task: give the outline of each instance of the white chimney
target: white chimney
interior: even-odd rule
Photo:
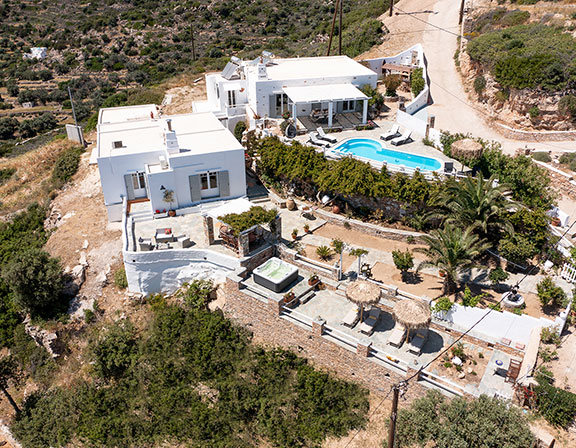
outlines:
[[[257,65],[257,74],[258,80],[266,80],[268,79],[267,72],[266,64],[264,62],[262,57],[261,56],[260,61]]]
[[[169,168],[169,165],[165,157],[163,156],[159,156],[159,160],[160,166],[162,170],[165,170]]]
[[[171,119],[166,119],[167,128],[165,131],[165,142],[166,148],[169,154],[175,154],[179,153],[179,145],[176,133],[172,128]]]

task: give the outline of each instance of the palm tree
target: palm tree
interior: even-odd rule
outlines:
[[[415,251],[422,253],[427,256],[427,260],[421,263],[418,268],[425,266],[433,266],[445,271],[443,290],[443,294],[447,295],[456,291],[458,278],[462,270],[474,266],[474,260],[491,245],[478,237],[480,236],[473,233],[473,228],[469,227],[464,230],[455,226],[448,221],[443,228],[433,230],[427,235],[421,237],[422,241],[429,246],[426,248],[416,248]]]
[[[509,199],[510,191],[509,187],[503,184],[498,185],[494,176],[485,180],[480,173],[475,177],[470,176],[459,182],[449,182],[443,190],[438,194],[437,203],[448,211],[447,222],[455,223],[464,227],[471,227],[485,237],[501,231],[510,234],[514,231],[511,223],[505,219],[506,213],[516,210],[519,204]],[[434,213],[435,217],[442,217],[442,213]]]

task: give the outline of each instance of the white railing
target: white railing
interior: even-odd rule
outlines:
[[[419,379],[430,383],[437,387],[441,388],[455,395],[461,396],[467,393],[466,389],[460,385],[443,377],[434,374],[428,371],[423,370],[419,374]]]
[[[286,307],[282,307],[282,313],[280,317],[290,320],[294,321],[299,324],[304,326],[309,329],[312,329],[312,325],[313,319],[307,316],[292,309]]]
[[[357,352],[357,346],[359,341],[355,338],[331,327],[325,326],[324,329],[324,336],[325,336],[336,341],[336,343],[353,352]]]
[[[403,373],[407,373],[407,363],[391,355],[380,349],[374,348],[376,347],[371,347],[371,355],[392,370],[399,371]]]
[[[330,274],[333,273],[337,273],[338,268],[309,258],[303,256],[295,252],[294,258],[296,261],[300,261],[307,264],[317,268],[318,269]]]
[[[561,273],[561,277],[565,280],[571,283],[572,283],[576,282],[576,266],[575,266],[570,263],[564,263]]]

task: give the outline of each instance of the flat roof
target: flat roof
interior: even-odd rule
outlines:
[[[176,134],[180,152],[175,154],[169,154],[170,158],[190,155],[241,149],[241,145],[227,128],[210,112],[194,113],[168,116],[152,119],[135,119],[131,121],[122,121],[114,123],[103,123],[98,126],[98,157],[111,157],[148,152],[165,151],[165,134],[168,128],[167,120],[170,119],[172,129]],[[115,148],[114,141],[119,147]]]
[[[290,99],[295,103],[306,103],[332,101],[359,100],[368,98],[364,93],[355,86],[349,83],[342,84],[316,85],[291,87],[284,87],[283,90]]]
[[[115,123],[142,120],[147,120],[151,118],[151,116],[158,116],[157,106],[153,104],[148,104],[144,105],[141,105],[105,108],[100,109],[98,124]]]
[[[272,59],[267,67],[268,80],[279,80],[336,77],[346,76],[351,77],[357,76],[376,75],[374,71],[358,62],[346,56],[340,56],[310,57],[300,58]],[[255,73],[257,66],[249,66]]]

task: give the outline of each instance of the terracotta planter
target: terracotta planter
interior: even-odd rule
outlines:
[[[293,234],[291,235],[294,241],[295,240],[297,239],[297,234]]]
[[[308,285],[311,286],[312,286],[318,283],[319,281],[319,279],[309,279],[308,281]]]
[[[341,213],[340,212],[340,207],[338,205],[334,205],[332,208],[332,213],[337,214]]]
[[[176,215],[176,211],[174,210],[169,210],[168,212],[168,216],[173,217],[177,216]]]
[[[292,199],[288,199],[286,202],[286,206],[288,210],[292,211],[296,209],[296,204],[294,200]]]
[[[439,270],[439,276],[443,278],[444,277],[446,276],[446,272],[443,270]]]
[[[551,220],[551,225],[556,226],[558,226],[557,227],[561,225],[561,222],[559,218],[557,217],[552,217]]]

